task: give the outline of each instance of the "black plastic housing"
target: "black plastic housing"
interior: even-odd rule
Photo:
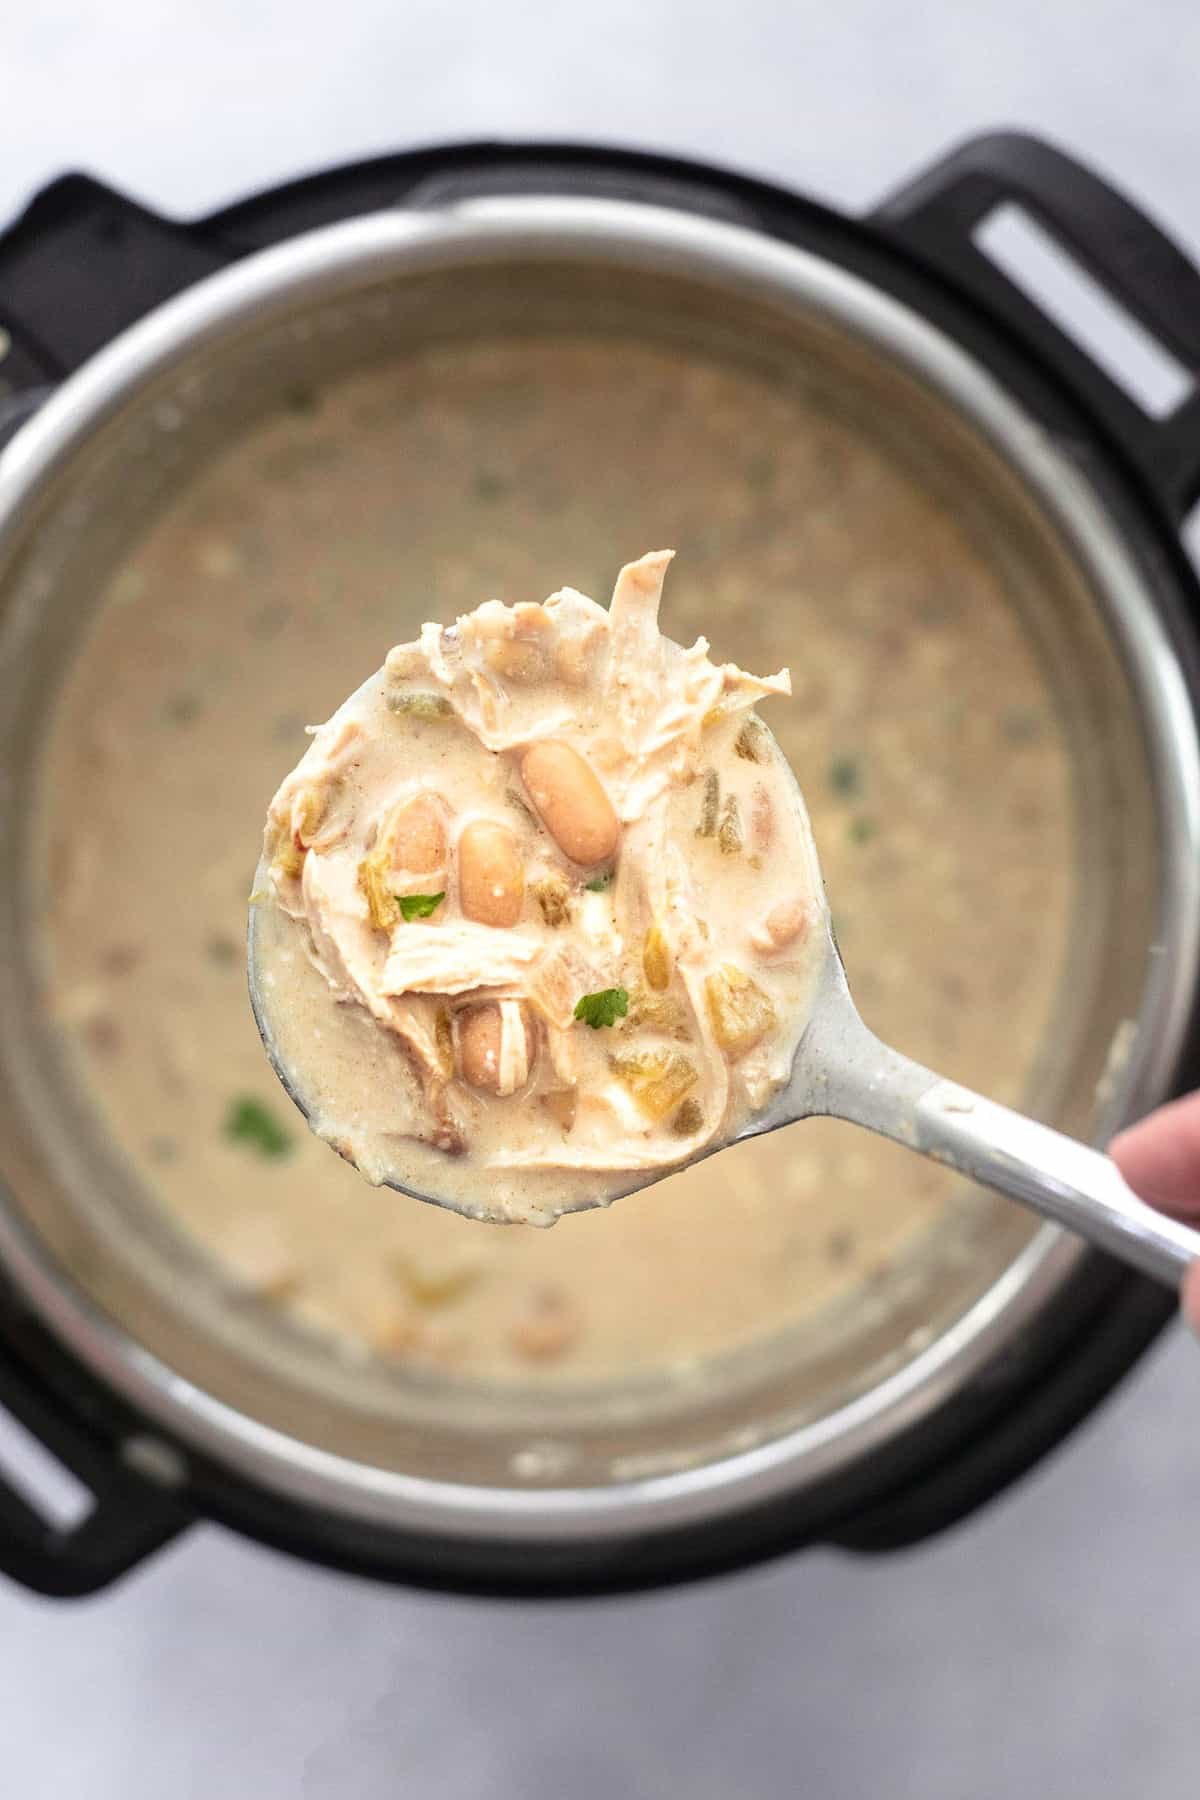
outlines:
[[[0,323],[11,345],[0,367],[0,443],[15,431],[48,391],[137,317],[225,264],[306,230],[385,207],[428,207],[474,193],[569,193],[655,202],[731,220],[848,268],[929,318],[979,360],[1053,433],[1072,444],[1142,570],[1200,698],[1200,588],[1180,542],[1179,527],[1200,493],[1200,273],[1147,217],[1093,173],[1045,142],[1009,132],[975,138],[902,188],[864,221],[759,181],[678,159],[573,145],[472,144],[407,153],[313,175],[187,224],[166,219],[83,174],[68,175],[48,186],[0,239]],[[1060,1442],[1113,1388],[1172,1315],[1172,1296],[1097,1253],[1089,1253],[1048,1312],[941,1409],[861,1463],[802,1493],[701,1527],[566,1547],[472,1543],[364,1526],[282,1499],[179,1445],[184,1485],[165,1489],[135,1472],[120,1447],[145,1424],[0,1286],[0,1400],[94,1490],[96,1510],[75,1532],[55,1533],[0,1479],[0,1570],[44,1594],[81,1594],[104,1586],[199,1515],[216,1518],[263,1541],[342,1568],[434,1588],[519,1596],[609,1593],[705,1576],[822,1540],[866,1552],[903,1547],[956,1523],[1009,1485]],[[978,250],[972,233],[993,208],[1009,200],[1024,206],[1199,379],[1189,398],[1167,419],[1151,419]],[[1196,1026],[1178,1087],[1200,1081]]]

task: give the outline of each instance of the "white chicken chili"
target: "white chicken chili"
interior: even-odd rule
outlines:
[[[663,630],[683,644],[704,630],[749,669],[791,667],[796,699],[761,708],[802,783],[856,997],[873,1029],[971,1086],[1018,1105],[1058,1033],[1054,1009],[1073,909],[1075,828],[1068,752],[1055,694],[1014,603],[1009,561],[897,439],[881,440],[821,391],[675,346],[539,335],[423,349],[292,395],[217,452],[123,548],[50,704],[36,811],[46,996],[79,1104],[125,1173],[131,1206],[201,1260],[239,1317],[281,1314],[280,1343],[301,1332],[336,1358],[381,1360],[397,1380],[563,1389],[700,1379],[726,1358],[871,1315],[892,1276],[946,1238],[954,1177],[881,1140],[824,1119],[748,1141],[556,1230],[486,1230],[452,1213],[378,1192],[306,1130],[271,1074],[245,993],[246,902],[265,802],[305,750],[304,725],[327,717],[396,639],[416,638],[423,617],[451,620],[492,591],[515,603],[569,580],[597,595],[612,582],[614,519],[632,550],[659,540],[688,547],[664,593]],[[430,756],[449,741],[444,722],[408,717]],[[314,1006],[329,1009],[329,987],[305,960]],[[487,816],[523,830],[523,815],[506,801]],[[613,1048],[615,1026],[584,1040]]]
[[[660,633],[657,616],[670,552],[655,552],[622,569],[608,610],[568,588],[541,604],[488,601],[447,628],[428,623],[322,725],[271,803],[256,896],[256,977],[269,1037],[317,1132],[375,1183],[390,1180],[447,1198],[464,1213],[539,1223],[617,1190],[610,1178],[675,1167],[724,1140],[786,1080],[806,1014],[823,891],[806,813],[785,761],[752,708],[760,698],[791,692],[787,671],[763,679],[712,661],[704,637],[685,650]]]

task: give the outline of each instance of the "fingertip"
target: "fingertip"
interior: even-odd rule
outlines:
[[[1200,1211],[1200,1094],[1170,1103],[1114,1137],[1108,1151],[1128,1183],[1143,1199],[1163,1210],[1185,1216]]]

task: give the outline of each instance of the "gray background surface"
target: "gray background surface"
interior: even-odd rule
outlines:
[[[1200,1790],[1200,1594],[1195,1522],[1200,1511],[1200,1352],[1175,1333],[1105,1411],[1021,1489],[940,1543],[879,1564],[820,1553],[698,1589],[629,1601],[541,1609],[413,1597],[310,1569],[203,1528],[107,1596],[62,1608],[0,1586],[0,1791],[16,1800],[185,1800],[201,1796],[567,1800],[814,1795],[823,1800],[1003,1800],[1080,1794],[1179,1800]],[[674,148],[774,175],[854,208],[960,136],[989,123],[1033,126],[1087,154],[1152,203],[1193,251],[1200,247],[1200,11],[1191,0],[979,0],[914,8],[880,0],[818,5],[610,0],[604,8],[383,0],[263,5],[250,0],[125,0],[120,6],[45,0],[7,12],[0,34],[0,218],[65,167],[85,167],[181,215],[319,164],[454,135],[555,133]]]

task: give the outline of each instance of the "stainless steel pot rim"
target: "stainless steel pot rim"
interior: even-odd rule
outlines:
[[[203,344],[296,304],[347,293],[408,271],[536,257],[609,263],[686,275],[810,313],[815,307],[897,359],[959,408],[1021,474],[1086,565],[1105,603],[1143,712],[1165,830],[1159,953],[1151,961],[1134,1048],[1121,1076],[1116,1114],[1130,1118],[1165,1091],[1184,1041],[1200,957],[1200,746],[1181,668],[1122,538],[1094,489],[1030,416],[965,351],[909,308],[834,264],[741,227],[638,202],[524,197],[464,202],[442,211],[375,214],[306,234],[210,277],[136,324],[71,377],[0,455],[0,546],[87,436],[145,384]],[[397,1530],[486,1540],[573,1541],[616,1537],[713,1519],[804,1488],[852,1463],[935,1410],[1048,1302],[1077,1262],[1081,1248],[1050,1227],[1042,1229],[1000,1279],[956,1324],[883,1382],[824,1418],[772,1440],[690,1469],[596,1488],[521,1489],[434,1481],[383,1470],[319,1449],[243,1415],[165,1366],[66,1282],[14,1209],[0,1205],[0,1254],[14,1282],[61,1341],[143,1415],[236,1473],[290,1500]]]

